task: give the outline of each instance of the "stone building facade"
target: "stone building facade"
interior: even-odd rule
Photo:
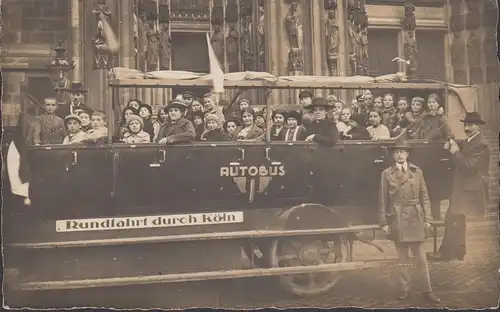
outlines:
[[[494,0],[45,0],[2,0],[2,71],[4,84],[2,110],[3,126],[15,126],[22,101],[42,100],[44,96],[53,96],[51,75],[45,65],[54,55],[53,50],[60,39],[68,49],[68,56],[76,63],[70,79],[83,82],[89,91],[86,102],[94,108],[102,108],[106,100],[106,71],[95,68],[94,40],[97,32],[96,6],[103,5],[109,10],[108,20],[120,43],[119,54],[110,60],[110,65],[149,71],[167,69],[207,72],[209,67],[204,33],[210,33],[213,47],[226,71],[256,70],[269,72],[275,75],[333,75],[337,76],[368,75],[374,76],[402,71],[404,65],[391,61],[397,55],[413,62],[406,70],[415,78],[430,79],[478,86],[479,98],[476,108],[488,122],[489,129],[487,134],[492,143],[492,170],[498,170],[498,130],[500,115],[498,96],[499,71],[495,35],[498,7]],[[296,91],[286,94],[272,94],[274,102],[296,102]],[[493,194],[498,194],[498,179],[492,179]]]

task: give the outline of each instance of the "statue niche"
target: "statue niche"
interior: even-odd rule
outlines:
[[[105,69],[109,68],[110,56],[109,52],[109,48],[104,31],[104,24],[100,17],[104,17],[104,20],[109,24],[111,16],[111,12],[105,3],[105,0],[99,0],[96,6],[92,12],[95,16],[96,20],[96,33],[94,38],[92,38],[92,41],[94,49],[94,69]]]
[[[348,0],[347,4],[348,16],[349,52],[350,73],[352,76],[357,75],[369,75],[368,56],[368,34],[367,30],[368,24],[368,17],[366,11],[365,0]]]
[[[169,24],[167,23],[162,23],[160,27],[161,27],[161,29],[159,35],[160,60],[160,69],[163,70],[169,70],[170,68],[171,52],[171,37],[169,31]]]
[[[224,41],[224,34],[222,30],[222,26],[216,25],[214,27],[214,31],[211,37],[211,41],[212,47],[217,58],[221,66],[221,69],[225,72]]]
[[[405,57],[409,64],[406,68],[406,76],[411,77],[416,73],[417,69],[417,53],[418,51],[416,35],[415,31],[416,29],[415,7],[411,1],[407,0],[405,3],[405,17],[402,24],[404,32],[404,41]]]
[[[236,25],[230,25],[229,31],[226,40],[226,52],[228,67],[228,72],[239,72],[239,49],[238,44],[240,39],[240,35],[236,29]]]
[[[147,71],[156,71],[158,67],[158,62],[160,42],[160,33],[156,30],[153,22],[149,21],[147,24],[146,37],[147,35],[147,46],[146,55],[147,67]]]
[[[460,33],[454,33],[453,41],[450,48],[452,64],[455,70],[456,69],[463,69],[465,65],[466,58],[465,57],[465,51],[466,45],[465,41]]]
[[[290,0],[290,8],[288,13],[285,18],[285,26],[290,46],[289,57],[289,71],[302,71],[304,67],[303,54],[302,56],[303,32],[303,27],[298,9],[298,0]]]
[[[340,40],[339,33],[339,28],[336,16],[336,10],[332,9],[327,12],[328,16],[325,27],[325,33],[327,62],[329,70],[331,76],[334,76],[338,74],[338,67],[337,61],[338,57]]]

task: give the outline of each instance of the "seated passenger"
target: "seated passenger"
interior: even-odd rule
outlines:
[[[373,104],[373,108],[375,109],[382,110],[384,106],[383,101],[383,97],[381,96],[379,96],[375,98]]]
[[[217,115],[210,114],[205,117],[205,130],[201,136],[201,140],[204,141],[213,142],[226,141],[230,138],[224,133],[219,124],[219,121]]]
[[[151,141],[149,134],[143,130],[144,122],[142,118],[136,115],[131,115],[127,120],[126,125],[127,131],[124,136],[122,141],[127,144],[133,144],[150,143]]]
[[[382,118],[382,122],[381,123],[386,126],[390,129],[394,128],[397,124],[397,110],[394,106],[394,95],[390,93],[386,93],[383,98]]]
[[[409,109],[408,98],[403,96],[399,98],[399,100],[397,104],[397,111],[395,116],[394,125],[395,125],[391,130],[390,128],[392,136],[397,136],[402,130],[404,128],[408,125],[405,116]]]
[[[358,140],[369,140],[370,138],[369,134],[364,126],[360,125],[357,121],[351,119],[352,113],[349,108],[344,108],[341,113],[339,122],[337,122],[337,129],[341,138],[343,139]]]
[[[423,120],[422,133],[422,138],[424,139],[447,140],[450,136],[450,131],[446,121],[443,108],[439,105],[439,96],[434,93],[429,95],[427,103],[428,111],[426,115]]]
[[[390,139],[391,135],[389,130],[385,125],[381,124],[382,119],[382,115],[383,116],[381,111],[376,109],[373,109],[370,113],[369,117],[369,121],[371,125],[366,129],[370,136],[371,140],[381,140]]]
[[[84,132],[86,132],[91,129],[91,116],[87,111],[83,111],[83,110],[79,112],[78,112],[77,116],[78,115],[81,121],[81,130]]]
[[[125,107],[122,112],[121,117],[118,123],[117,128],[116,138],[120,141],[122,140],[125,134],[129,131],[126,125],[128,120],[131,116],[138,115],[138,113],[134,108],[130,107]]]
[[[136,110],[137,111],[139,111],[140,106],[142,103],[141,101],[136,99],[133,99],[129,101],[126,106],[127,108],[130,107]]]
[[[281,109],[278,109],[274,111],[273,110],[272,117],[273,124],[270,130],[271,132],[271,141],[284,141],[285,136],[285,132],[286,130],[284,125],[285,121],[285,111]]]
[[[223,129],[227,137],[231,140],[235,140],[235,132],[237,128],[241,126],[241,122],[240,122],[239,118],[231,117],[227,119],[223,126]]]
[[[300,105],[303,107],[307,107],[311,105],[314,91],[304,90],[299,93],[299,97]],[[307,110],[303,110],[302,122],[305,127],[307,128],[313,122],[314,118],[313,114],[309,110],[305,109]]]
[[[426,114],[425,100],[420,97],[414,97],[411,102],[411,112],[407,112],[404,116],[405,123],[407,124],[406,128],[407,134],[409,139],[423,139],[422,134],[423,120]]]
[[[188,109],[186,116],[187,119],[193,121],[193,115],[198,112],[200,112],[204,114],[204,110],[202,104],[202,100],[198,98],[195,98],[192,102]]]
[[[205,94],[203,101],[205,110],[205,115],[209,114],[213,114],[217,115],[221,124],[225,123],[225,117],[223,111],[223,107],[219,106],[216,102],[216,95],[211,93],[207,93],[209,94]]]
[[[92,112],[91,123],[92,128],[86,132],[84,138],[83,143],[87,143],[100,144],[105,143],[108,135],[108,129],[106,126],[106,116],[105,112],[99,110]]]
[[[182,93],[182,97],[183,101],[188,105],[189,108],[191,106],[193,102],[196,97],[197,96],[193,93],[188,91],[186,91]]]
[[[265,132],[267,129],[266,123],[265,116],[263,111],[259,111],[255,112],[255,124]]]
[[[64,139],[63,144],[66,145],[76,144],[80,143],[84,140],[85,134],[81,129],[81,122],[80,118],[76,115],[68,115],[64,120],[65,127],[68,134],[67,135]]]
[[[159,120],[158,109],[154,108],[152,111],[152,114],[150,118],[153,125],[153,128],[154,136],[152,140],[150,140],[150,142],[154,142],[155,141],[158,134],[161,123]]]
[[[42,107],[44,111],[41,115],[36,117],[34,121],[33,128],[33,142],[35,145],[48,144],[61,144],[65,137],[64,123],[63,119],[55,115],[55,111],[57,110],[58,106],[57,102],[55,98],[45,98],[44,103]]]
[[[190,121],[192,122],[195,128],[195,131],[196,135],[195,140],[199,141],[201,138],[202,133],[205,131],[204,121],[205,115],[206,114],[201,111],[197,111],[192,113]]]
[[[314,120],[306,129],[306,135],[305,142],[315,142],[321,145],[329,146],[333,146],[337,142],[338,134],[336,127],[334,122],[327,119],[327,110],[330,106],[325,98],[317,97],[313,99],[311,104],[307,108],[313,112],[314,116]]]
[[[285,132],[284,141],[304,141],[306,137],[306,131],[305,127],[301,125],[301,113],[297,111],[289,111],[285,116],[287,119],[287,125],[288,127]]]
[[[190,121],[183,117],[187,109],[187,105],[182,101],[174,99],[169,102],[165,109],[169,116],[170,121],[166,123],[162,124],[158,134],[157,141],[160,145],[165,146],[169,144],[188,143],[193,141],[196,137],[194,126]]]
[[[160,124],[160,128],[162,124],[169,121],[168,115],[165,111],[163,107],[160,107],[158,110],[158,120]]]
[[[352,109],[350,111],[350,119],[354,120],[359,125],[366,127],[366,126],[368,122],[368,117],[370,109],[365,104],[363,95],[358,95],[356,98],[357,111]],[[341,114],[341,120],[342,118],[342,112]]]
[[[255,112],[253,108],[249,107],[250,108],[243,109],[241,113],[241,118],[243,122],[243,126],[239,127],[235,130],[235,134],[234,139],[240,141],[253,141],[262,139],[264,133],[262,129],[257,126],[254,121]]]
[[[150,141],[152,141],[155,136],[155,130],[154,125],[152,119],[151,121],[152,110],[151,106],[147,104],[141,104],[139,109],[138,111],[139,115],[143,120],[144,124],[143,129],[146,132],[150,135]]]

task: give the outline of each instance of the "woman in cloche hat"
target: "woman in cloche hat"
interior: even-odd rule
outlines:
[[[183,143],[187,143],[192,141],[196,138],[195,129],[191,121],[187,120],[184,116],[188,106],[184,101],[174,99],[169,102],[165,108],[165,112],[169,115],[170,122],[163,124],[160,129],[157,138],[158,143],[163,146],[170,144]]]

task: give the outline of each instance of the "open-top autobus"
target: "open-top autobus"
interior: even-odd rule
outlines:
[[[31,168],[30,195],[32,206],[15,205],[6,197],[4,211],[5,287],[17,294],[32,291],[179,282],[278,275],[282,287],[297,296],[316,295],[330,290],[336,283],[342,271],[380,266],[380,262],[357,262],[351,258],[352,239],[348,235],[362,231],[378,229],[377,211],[380,174],[389,164],[388,141],[362,141],[340,140],[333,148],[302,142],[274,142],[267,136],[265,140],[252,142],[195,142],[162,147],[155,143],[134,145],[112,142],[111,122],[108,143],[97,145],[69,145],[31,146],[28,151]],[[343,96],[352,96],[354,91],[371,90],[375,93],[390,92],[411,97],[438,93],[445,99],[444,108],[449,117],[463,112],[446,84],[437,82],[383,82],[367,77],[361,81],[351,77],[279,77],[275,80],[242,77],[225,80],[225,89],[273,91],[264,98],[269,99],[271,93],[300,89],[339,90]],[[192,78],[188,79],[109,79],[110,99],[107,108],[108,116],[116,116],[126,94],[156,95],[172,88],[211,88],[211,79]],[[443,199],[449,196],[452,172],[448,152],[443,149],[443,142],[425,139],[412,141],[411,161],[423,169],[426,179],[439,178],[437,196]],[[315,175],[319,172],[332,178],[322,187],[330,192],[320,203],[315,196]],[[267,100],[269,115],[276,103]]]

